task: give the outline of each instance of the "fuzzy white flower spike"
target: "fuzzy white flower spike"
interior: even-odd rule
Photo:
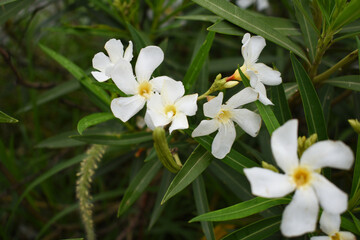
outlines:
[[[216,158],[221,159],[225,157],[230,151],[235,140],[236,134],[234,123],[235,122],[248,134],[253,137],[257,135],[261,126],[261,117],[257,114],[246,109],[239,108],[243,105],[257,100],[258,94],[250,88],[246,88],[241,91],[230,98],[226,104],[222,104],[223,98],[223,94],[221,91],[218,96],[209,101],[204,104],[204,115],[213,119],[209,120],[202,120],[197,128],[195,128],[192,134],[192,137],[204,136],[212,133],[218,130],[218,132],[212,144],[212,153]]]
[[[171,123],[169,130],[170,134],[173,130],[180,129],[186,129],[189,127],[186,115],[187,116],[192,116],[196,114],[197,108],[197,100],[198,94],[195,94],[183,96],[185,92],[185,90],[182,82],[178,81],[165,81],[162,89],[160,94],[155,94],[148,102],[147,106],[147,110],[145,120],[147,123],[148,127],[153,128],[166,125]]]
[[[164,81],[175,81],[167,76],[162,76],[151,79],[150,78],[153,72],[162,62],[164,58],[164,54],[160,48],[156,46],[149,46],[140,50],[135,68],[136,76],[134,76],[132,67],[129,61],[120,58],[114,67],[111,73],[111,77],[118,88],[130,97],[121,97],[113,99],[111,103],[111,109],[114,115],[124,122],[128,121],[133,116],[143,108],[145,104],[154,94],[154,92],[160,92]]]
[[[129,41],[129,44],[125,51],[121,40],[111,39],[107,41],[104,47],[109,55],[107,56],[102,52],[97,53],[92,60],[93,67],[99,71],[92,71],[91,73],[96,80],[100,82],[103,82],[107,80],[111,77],[110,75],[113,70],[114,65],[115,66],[119,59],[123,59],[129,62],[133,59],[133,46],[131,41]]]
[[[311,237],[311,239],[309,240],[356,240],[356,239],[355,235],[350,232],[344,231],[340,231],[340,229],[341,219],[339,214],[332,214],[325,211],[324,211],[321,216],[320,221],[320,227],[322,231],[328,235],[329,236],[321,236]]]
[[[284,172],[284,174],[274,172],[270,170],[256,167],[254,168],[244,169],[244,173],[250,182],[252,193],[258,196],[269,198],[282,197],[296,190],[291,202],[284,210],[281,226],[281,230],[284,235],[288,237],[298,236],[315,230],[318,212],[320,204],[324,211],[334,214],[340,214],[347,210],[347,195],[328,180],[317,172],[318,169],[325,167],[330,167],[342,169],[350,169],[354,159],[353,153],[350,148],[340,141],[332,141],[328,140],[318,142],[309,147],[302,155],[300,161],[297,154],[297,134],[298,120],[290,120],[273,132],[271,139],[271,146],[274,157],[277,164]]]

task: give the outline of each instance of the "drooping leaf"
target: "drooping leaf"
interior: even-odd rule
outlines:
[[[213,157],[203,146],[198,145],[186,161],[171,183],[162,200],[162,204],[181,191],[197,178],[202,172],[206,169],[213,159]]]
[[[309,133],[309,135],[317,133],[319,140],[323,140],[328,139],[325,120],[319,98],[313,85],[308,75],[303,67],[293,54],[291,54],[291,60],[295,76],[299,89],[302,101]]]
[[[282,204],[287,204],[292,200],[288,198],[280,198],[270,199],[266,198],[256,197],[256,198],[240,203],[234,205],[226,208],[210,212],[196,217],[190,220],[190,222],[199,221],[226,221],[230,220],[239,219],[255,214],[265,210],[271,207],[276,206]]]
[[[337,87],[338,87],[356,91],[360,91],[360,75],[345,75],[347,76],[342,76],[334,78],[329,79],[323,82]]]
[[[0,123],[14,123],[18,122],[18,120],[12,117],[1,111],[0,112]]]
[[[281,222],[281,216],[275,216],[258,221],[233,232],[221,239],[224,240],[261,240],[266,239],[270,236],[279,231]]]
[[[118,211],[118,217],[124,213],[140,196],[145,190],[148,185],[149,185],[151,181],[158,172],[160,169],[162,165],[160,161],[156,158],[152,160],[144,164],[144,165],[131,182],[125,193],[125,194],[121,201]]]
[[[207,196],[206,194],[205,185],[203,179],[201,175],[200,175],[196,178],[192,184],[196,208],[198,214],[203,214],[210,211],[209,209]],[[202,221],[201,223],[202,229],[207,240],[215,240],[215,236],[212,222],[210,222]]]
[[[115,117],[112,113],[108,113],[104,112],[106,113],[95,113],[84,117],[78,122],[77,129],[80,134],[82,134],[83,131],[89,127],[112,119],[115,119]]]
[[[249,31],[253,33],[261,36],[268,40],[273,42],[293,52],[308,62],[308,60],[305,54],[301,48],[284,35],[279,32],[275,30],[264,21],[251,14],[247,11],[242,9],[227,1],[209,0],[193,0],[194,2],[211,11],[217,15],[236,25]]]

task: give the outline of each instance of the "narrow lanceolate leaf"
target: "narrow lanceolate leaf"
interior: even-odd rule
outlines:
[[[141,49],[142,48],[147,47],[145,46],[150,45],[150,41],[145,35],[135,28],[129,23],[127,23],[127,27],[131,35],[132,39],[134,43],[134,47],[135,47],[137,53],[139,53]]]
[[[337,87],[338,87],[356,91],[360,91],[360,75],[348,75],[346,76],[337,77],[335,78],[329,79],[323,82]]]
[[[64,148],[80,146],[85,144],[84,142],[78,141],[70,138],[71,135],[72,137],[75,133],[76,135],[76,131],[66,131],[54,136],[48,138],[43,140],[36,145],[35,147],[38,148]]]
[[[8,115],[1,111],[0,112],[0,123],[14,123],[18,122],[18,120]]]
[[[111,100],[107,93],[101,88],[95,85],[93,82],[80,67],[75,64],[65,57],[59,54],[53,50],[45,46],[40,44],[40,48],[48,55],[56,61],[66,69],[91,92],[100,99],[101,99],[104,104],[110,105]]]
[[[245,156],[241,154],[232,148],[230,152],[226,155],[226,157],[222,159],[222,161],[240,173],[244,174],[242,169],[247,168],[259,166],[257,163],[251,160]],[[207,151],[211,152],[211,148],[212,142],[214,138],[210,136],[204,136],[200,137],[196,137],[195,140],[203,146]],[[184,131],[190,136],[193,129],[188,129]]]
[[[152,139],[152,134],[148,132],[140,132],[138,133],[128,133],[113,135],[79,135],[71,136],[71,138],[80,141],[93,144],[111,145],[118,146],[125,146],[142,143],[144,142],[151,141]]]
[[[183,80],[183,83],[186,91],[188,91],[193,85],[195,83],[203,65],[207,58],[211,47],[215,36],[215,32],[209,32],[203,44],[198,51],[195,56],[189,67]]]
[[[341,217],[341,228],[351,232],[357,235],[360,235],[360,231],[357,228],[354,222],[352,221],[354,220],[349,220],[349,219],[345,217]]]
[[[270,236],[279,231],[281,220],[281,216],[274,216],[276,217],[272,217],[261,220],[254,223],[246,226],[240,229],[235,231],[228,235],[221,239],[224,240],[259,240],[266,239]]]
[[[354,168],[352,184],[350,201],[353,201],[358,202],[360,199],[353,199],[354,197],[356,198],[359,196],[360,196],[360,161],[360,135],[358,135],[357,149],[356,152],[356,159],[354,164]],[[358,204],[354,204],[355,206]]]
[[[125,194],[120,204],[118,211],[118,217],[124,213],[140,196],[144,191],[154,177],[158,172],[161,167],[162,166],[160,161],[156,158],[144,164],[144,165],[131,182],[125,193]]]
[[[192,0],[196,3],[209,10],[213,12],[217,15],[236,25],[249,31],[259,35],[293,52],[308,62],[309,61],[301,48],[284,35],[277,31],[272,28],[267,22],[260,19],[247,11],[242,9],[231,3],[227,1],[209,0]]]
[[[265,124],[268,131],[271,136],[272,132],[276,130],[280,125],[270,105],[265,105],[261,103],[261,102],[257,100],[255,103],[258,109],[262,119]],[[249,79],[244,75],[242,71],[241,71],[239,67],[238,70],[241,76],[242,80],[243,83],[245,87],[251,87]]]
[[[80,134],[82,134],[83,131],[89,127],[112,119],[115,119],[114,115],[112,113],[108,113],[104,112],[106,113],[95,113],[84,117],[78,122],[77,129]]]
[[[245,34],[244,32],[240,30],[240,28],[233,24],[226,21],[220,21],[215,23],[206,29],[209,31],[210,31],[222,34],[237,36],[242,36]]]
[[[194,218],[189,222],[200,221],[225,221],[243,218],[260,212],[265,210],[271,207],[276,206],[281,204],[285,204],[289,203],[291,199],[286,198],[270,199],[258,197],[229,207],[204,214]]]
[[[195,179],[192,185],[193,186],[193,190],[196,208],[198,214],[203,214],[210,211],[209,209],[207,196],[206,194],[205,185],[202,177],[201,175],[196,179]],[[207,240],[215,240],[215,236],[212,222],[201,222],[202,229]]]
[[[333,25],[332,24],[332,29],[335,30],[340,29],[341,27],[346,25],[356,20],[360,17],[360,1],[358,0],[351,0],[351,2],[347,4],[347,5],[344,9],[337,17]]]
[[[161,202],[162,204],[181,191],[197,178],[208,166],[213,158],[213,156],[206,149],[199,145],[192,153],[187,160],[183,166],[177,174],[171,183]]]
[[[271,89],[272,102],[274,103],[274,108],[273,106],[275,116],[281,125],[285,123],[288,120],[292,118],[290,108],[287,101],[283,84],[281,84],[277,86],[272,86]]]
[[[303,67],[293,54],[291,54],[291,59],[294,72],[295,76],[299,89],[302,101],[309,133],[309,135],[316,133],[319,140],[324,140],[328,138],[327,134],[326,125],[322,109],[321,104],[315,89],[308,75]]]

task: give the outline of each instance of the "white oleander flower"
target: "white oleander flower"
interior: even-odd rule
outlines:
[[[327,236],[321,236],[311,237],[311,239],[309,240],[356,240],[356,239],[355,235],[350,232],[344,231],[340,231],[341,218],[339,214],[332,214],[325,211],[324,211],[321,216],[320,221],[320,227],[323,232],[329,235]]]
[[[149,128],[153,129],[156,127],[164,126],[171,123],[169,129],[170,135],[173,130],[180,129],[186,129],[189,127],[186,115],[187,116],[192,116],[196,114],[197,108],[197,100],[198,94],[195,94],[183,96],[185,92],[185,90],[182,82],[178,81],[167,81],[163,83],[163,87],[160,94],[156,94],[148,101],[147,106],[147,110],[145,120]]]
[[[256,3],[258,11],[261,11],[269,7],[269,5],[268,0],[236,0],[236,4],[240,7],[246,9],[244,8],[248,8],[251,5]]]
[[[284,210],[281,226],[282,234],[288,237],[298,236],[315,230],[318,213],[320,204],[324,211],[334,214],[340,214],[347,210],[347,194],[342,191],[324,177],[318,173],[319,168],[330,167],[347,170],[351,168],[354,158],[353,154],[350,148],[340,141],[333,141],[329,140],[317,142],[309,147],[302,155],[299,161],[297,151],[298,146],[297,135],[298,120],[290,120],[273,132],[271,139],[271,146],[273,154],[277,164],[286,174],[277,173],[270,170],[256,167],[243,170],[250,183],[252,192],[255,195],[267,198],[271,198],[282,197],[294,191],[295,193],[291,202]]]
[[[218,96],[209,101],[204,104],[204,115],[213,119],[210,120],[202,120],[192,133],[192,137],[208,135],[218,130],[218,132],[215,137],[212,144],[212,153],[216,158],[221,159],[225,157],[230,151],[235,140],[236,134],[234,123],[234,121],[248,134],[253,137],[257,135],[261,126],[261,117],[257,114],[247,109],[240,109],[241,106],[257,100],[258,94],[248,87],[233,96],[224,104],[222,104],[223,100],[223,94],[221,91]]]
[[[111,110],[115,116],[125,122],[128,120],[142,109],[147,101],[154,95],[154,92],[160,92],[164,81],[176,81],[166,76],[162,76],[151,79],[150,78],[153,72],[161,63],[164,57],[163,51],[158,46],[149,46],[142,49],[141,50],[138,57],[135,68],[136,78],[135,77],[130,62],[124,59],[119,59],[112,72],[111,73],[111,77],[118,88],[126,94],[133,96],[127,97],[121,97],[113,99],[111,103]]]
[[[100,82],[103,82],[109,79],[114,66],[115,66],[119,59],[124,59],[129,62],[133,59],[133,46],[131,41],[129,41],[129,44],[125,51],[121,40],[111,39],[107,41],[104,47],[109,55],[107,56],[102,52],[97,53],[92,60],[93,67],[100,71],[92,71],[91,73],[96,80]]]
[[[266,45],[265,39],[260,36],[255,36],[251,37],[250,33],[246,33],[242,40],[242,44],[243,44],[241,49],[244,60],[244,64],[240,69],[250,80],[251,87],[257,92],[259,93],[259,101],[266,105],[272,105],[273,103],[267,98],[266,94],[266,90],[264,85],[268,85],[272,86],[281,84],[282,80],[280,72],[273,69],[269,67],[262,63],[257,63],[260,54],[263,49]],[[234,79],[241,80],[241,77],[237,69],[235,72],[228,80]]]

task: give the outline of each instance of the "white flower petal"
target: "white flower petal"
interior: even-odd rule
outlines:
[[[109,57],[108,57],[102,52],[96,53],[92,60],[93,68],[94,68],[98,70],[105,73],[106,69],[111,66],[112,66],[112,62],[111,64]]]
[[[172,123],[169,128],[169,133],[171,134],[173,130],[182,129],[187,129],[189,127],[186,115],[184,113],[180,112],[173,117],[172,122]]]
[[[298,143],[297,141],[297,137],[298,121],[296,119],[288,121],[283,125],[274,131],[271,137],[271,144],[272,152],[276,161],[279,166],[284,172],[289,173],[293,167],[297,167],[299,162],[297,152]]]
[[[255,92],[256,90],[259,94],[259,101],[265,105],[274,105],[267,97],[266,89],[262,82],[261,81],[257,81],[255,87],[254,85]]]
[[[256,167],[251,168],[247,168],[243,170],[250,183],[251,187],[252,194],[258,196],[267,198],[271,198],[282,197],[290,193],[295,189],[295,185],[289,180],[289,176],[283,174],[277,173],[267,169]]]
[[[253,36],[247,41],[243,45],[241,51],[242,49],[242,54],[245,61],[245,65],[246,67],[251,69],[252,65],[257,61],[260,54],[263,49],[266,45],[265,39],[263,37],[259,36]]]
[[[144,120],[148,128],[151,128],[149,129],[154,130],[155,128],[155,127],[154,123],[153,123],[151,118],[148,112],[147,110],[144,118]]]
[[[236,108],[246,104],[252,102],[256,101],[258,98],[258,93],[251,88],[251,87],[247,87],[245,88],[236,94],[231,97],[226,103],[226,105],[232,107],[232,108]]]
[[[148,101],[147,104],[147,114],[151,117],[152,123],[155,127],[162,126],[164,126],[171,122],[171,118],[167,117],[164,111],[164,105],[162,101],[162,98],[160,94],[155,93]]]
[[[111,103],[111,109],[115,117],[116,117],[125,122],[127,121],[137,113],[144,107],[145,103],[145,99],[141,97],[138,95],[133,95],[135,96],[127,97],[121,97],[113,99]]]
[[[312,182],[312,185],[315,191],[320,203],[321,207],[326,211],[330,213],[336,214],[340,214],[347,210],[347,194],[342,191],[336,186],[324,177],[321,175],[314,172],[313,171],[314,179]]]
[[[197,137],[201,136],[208,135],[216,131],[219,127],[218,123],[216,120],[212,119],[210,120],[202,120],[198,126],[196,127],[192,133],[192,137]]]
[[[214,98],[204,104],[203,107],[204,115],[208,117],[214,118],[217,115],[221,108],[223,99],[223,94],[224,93],[220,92],[217,97]]]
[[[97,81],[102,82],[103,82],[109,79],[111,77],[109,77],[102,72],[94,71],[91,72],[92,75]]]
[[[233,120],[248,134],[253,137],[257,136],[261,126],[261,119],[260,115],[253,112],[247,109],[235,109],[231,112],[233,113],[232,120]]]
[[[316,237],[311,237],[310,240],[331,240],[331,238],[327,236],[314,236]]]
[[[176,100],[183,96],[185,92],[184,86],[182,82],[180,81],[164,81],[162,90],[161,91],[162,100],[164,104],[165,105],[170,104],[174,104]]]
[[[315,231],[316,227],[317,218],[319,209],[318,202],[315,194],[311,187],[303,188],[297,189],[290,204],[286,207],[284,211],[280,228],[283,235],[287,237],[292,237],[301,235],[305,233]]]
[[[119,59],[117,64],[114,67],[112,73],[111,71],[111,76],[114,82],[118,88],[126,94],[132,94],[130,95],[138,94],[138,88],[139,84],[138,83],[135,79],[130,62],[127,61],[123,59]]]
[[[133,56],[133,46],[132,41],[129,41],[129,44],[125,51],[124,55],[124,59],[130,62],[132,60]]]
[[[341,219],[339,214],[332,214],[325,211],[323,211],[323,212],[320,219],[320,227],[323,232],[330,236],[339,231],[341,222]]]
[[[257,7],[258,11],[261,11],[269,7],[269,5],[268,0],[257,0]]]
[[[149,46],[140,50],[140,52],[136,63],[135,70],[136,75],[138,82],[140,82],[150,80],[150,78],[155,69],[161,64],[164,58],[164,54],[160,47],[154,46]]]
[[[236,3],[239,7],[244,9],[249,7],[249,6],[255,2],[255,0],[237,0]]]
[[[235,141],[236,133],[234,125],[232,121],[228,121],[226,124],[222,124],[219,126],[219,130],[214,139],[212,145],[212,153],[216,158],[221,159],[223,158],[229,153],[234,142]]]
[[[106,42],[105,47],[111,61],[115,64],[116,64],[118,60],[123,58],[124,51],[123,49],[123,45],[121,41],[122,40],[111,39],[110,40]]]
[[[262,104],[267,105],[275,105],[270,101],[272,100],[268,99],[266,94],[259,93],[259,100]]]
[[[269,67],[262,63],[257,63],[253,65],[252,68],[255,72],[256,71],[258,72],[256,73],[258,78],[263,84],[272,86],[281,84],[282,80],[280,72],[273,69]]]
[[[356,240],[356,236],[350,232],[348,232],[340,231],[339,233],[341,240]]]
[[[301,158],[300,162],[313,168],[313,169],[317,169],[325,167],[329,167],[341,169],[348,170],[350,169],[352,165],[354,160],[354,156],[352,150],[346,145],[340,141],[335,141],[328,140],[324,141],[321,141],[314,144],[307,149],[303,154]]]
[[[197,110],[197,100],[198,94],[190,94],[192,95],[187,95],[182,97],[175,102],[175,107],[176,105],[177,110],[187,115],[188,116],[194,116]]]
[[[164,82],[169,81],[176,82],[175,80],[169,77],[165,76],[158,76],[160,77],[153,78],[148,82],[150,82],[152,86],[154,91],[160,93],[162,90]]]

